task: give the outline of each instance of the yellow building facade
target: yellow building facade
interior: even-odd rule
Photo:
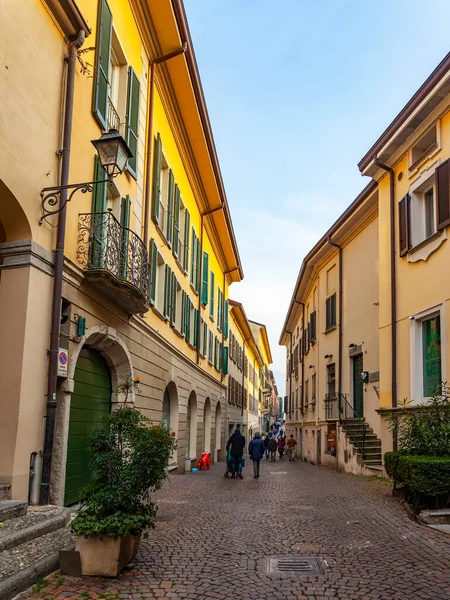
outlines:
[[[47,367],[54,267],[53,252],[62,218],[51,214],[39,225],[42,210],[39,191],[60,184],[61,161],[69,161],[67,148],[60,153],[67,113],[68,75],[65,58],[76,40],[76,72],[73,79],[72,132],[70,147],[69,184],[92,181],[92,193],[75,192],[66,209],[59,340],[59,359],[54,418],[50,452],[44,452],[44,480],[51,503],[67,505],[77,501],[79,490],[89,477],[87,462],[88,431],[97,420],[121,401],[132,402],[154,421],[166,423],[178,440],[170,469],[183,474],[202,452],[210,452],[214,461],[225,446],[229,323],[228,292],[231,284],[243,278],[243,273],[183,5],[177,0],[82,0],[64,10],[56,1],[27,0],[20,9],[6,9],[5,31],[11,42],[11,71],[35,83],[34,99],[20,89],[20,80],[7,71],[9,95],[1,99],[3,117],[0,214],[2,263],[0,286],[0,304],[10,315],[0,347],[1,371],[18,373],[10,380],[0,377],[2,428],[9,451],[1,454],[0,481],[11,486],[12,498],[27,498],[30,455],[41,457],[43,446],[49,446]],[[132,153],[125,170],[108,184],[91,142],[110,129],[119,131]],[[33,31],[26,44],[44,39],[45,71],[28,61],[26,48],[14,55],[14,41],[22,30]],[[32,115],[32,142],[24,144],[26,133],[19,109]]]

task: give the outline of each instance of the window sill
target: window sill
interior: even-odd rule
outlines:
[[[170,245],[165,234],[160,227],[159,223],[154,218],[153,221],[158,232],[163,241],[164,241],[165,245],[169,246],[171,249],[171,243]]]
[[[407,261],[411,263],[422,261],[426,261],[447,239],[447,233],[446,229],[438,231],[409,250],[407,254]]]
[[[192,283],[190,283],[190,287],[193,292],[197,297],[198,295],[198,291],[196,291],[196,290]]]
[[[337,329],[337,325],[335,324],[325,329],[324,334],[326,335],[336,330]]]
[[[167,322],[167,320],[164,316],[158,309],[156,306],[152,306],[151,308],[152,310],[162,321]]]

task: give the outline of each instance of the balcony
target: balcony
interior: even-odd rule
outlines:
[[[147,251],[141,239],[131,230],[121,226],[119,222],[110,211],[102,213],[85,213],[79,215],[77,262],[84,269],[86,277],[93,286],[130,314],[141,314],[146,312],[149,307],[148,301],[149,291],[148,256]]]
[[[325,416],[327,421],[335,421],[339,420],[340,415],[338,399],[338,396],[336,392],[331,393],[327,393],[325,396]]]

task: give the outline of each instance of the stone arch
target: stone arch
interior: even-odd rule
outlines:
[[[71,395],[74,388],[74,377],[76,366],[80,352],[83,346],[88,346],[97,350],[102,354],[110,370],[112,391],[111,399],[112,409],[126,400],[126,393],[117,391],[118,386],[127,378],[135,379],[130,353],[125,343],[114,328],[106,326],[94,326],[87,329],[85,335],[81,337],[79,343],[71,350],[69,358],[68,376],[60,385],[57,395],[57,408],[52,460],[52,468],[50,490],[50,503],[63,506],[65,482]],[[136,390],[132,389],[127,398],[129,403],[134,403]]]
[[[204,405],[203,418],[203,445],[202,452],[211,452],[211,406],[210,397],[206,397]]]
[[[4,182],[0,178],[0,218],[5,234],[6,241],[11,242],[21,240],[28,240],[32,239],[32,233],[28,218],[19,202],[11,191]]]
[[[197,405],[197,399],[195,391],[192,391],[189,397],[187,406],[186,429],[186,458],[196,458],[197,450],[197,428],[198,424]]]

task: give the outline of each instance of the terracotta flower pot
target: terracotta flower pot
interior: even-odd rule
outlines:
[[[134,536],[131,534],[122,538],[112,539],[114,538],[86,538],[83,536],[78,536],[76,544],[76,550],[80,552],[81,570],[82,575],[112,577],[116,577],[133,557],[137,553],[140,542],[140,535]]]

